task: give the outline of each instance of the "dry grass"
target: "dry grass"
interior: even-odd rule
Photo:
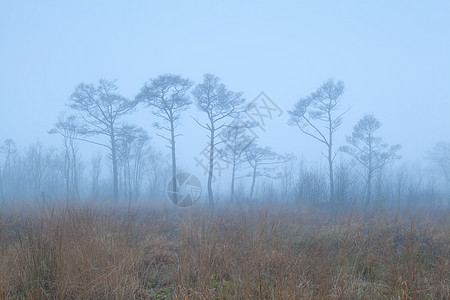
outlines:
[[[126,209],[88,206],[35,208],[31,210],[3,209],[0,216],[0,298],[21,299],[39,298],[60,299],[122,299],[139,298],[162,299],[450,299],[449,235],[449,209],[393,211],[378,209],[370,213],[354,210],[340,213],[326,208],[310,209],[279,205],[275,208],[221,207],[212,213],[200,206],[179,210],[163,207],[134,209],[132,213]]]

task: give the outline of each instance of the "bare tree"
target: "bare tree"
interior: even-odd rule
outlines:
[[[120,128],[121,141],[118,144],[118,158],[121,168],[123,192],[126,199],[130,202],[133,198],[138,198],[138,192],[141,181],[143,166],[144,162],[143,157],[143,150],[150,138],[146,132],[141,128],[130,125],[125,125]]]
[[[28,179],[29,185],[33,194],[34,200],[37,200],[42,192],[42,188],[45,176],[47,175],[47,171],[48,165],[44,163],[45,159],[45,154],[43,146],[40,142],[36,142],[36,143],[30,146],[26,151],[26,156],[25,160],[27,164],[28,175]]]
[[[163,120],[168,125],[161,125],[158,123],[154,123],[155,127],[166,131],[169,133],[170,137],[161,134],[157,134],[169,142],[172,154],[172,170],[173,182],[172,191],[175,203],[177,200],[177,189],[176,174],[177,170],[176,163],[176,148],[175,139],[180,134],[174,134],[181,116],[181,112],[185,110],[190,106],[191,102],[188,95],[186,94],[192,85],[192,82],[188,79],[183,78],[179,75],[165,74],[166,75],[161,75],[145,84],[136,98],[138,101],[143,102],[154,109],[153,114]]]
[[[62,114],[59,119],[54,128],[49,131],[50,134],[59,134],[63,137],[64,153],[64,171],[66,182],[66,195],[67,199],[72,199],[76,198],[80,200],[80,196],[78,183],[79,179],[78,168],[78,155],[77,132],[81,131],[79,121],[75,115],[66,116]]]
[[[394,160],[400,158],[397,153],[401,146],[397,145],[389,146],[388,144],[384,143],[382,137],[375,136],[375,132],[381,127],[382,123],[371,114],[369,114],[360,119],[356,125],[354,126],[352,136],[347,136],[347,142],[349,145],[339,148],[344,152],[351,156],[358,165],[362,166],[364,170],[363,172],[357,171],[363,178],[366,184],[366,202],[370,204],[372,189],[372,179],[376,172]]]
[[[149,194],[150,198],[154,200],[158,200],[162,199],[167,191],[164,185],[169,181],[168,175],[170,172],[171,167],[169,162],[171,158],[158,151],[148,151],[145,156],[149,163],[145,165],[145,171],[147,175],[147,179],[149,184]]]
[[[13,173],[12,171],[14,166],[13,161],[17,150],[15,143],[12,139],[8,139],[3,142],[3,144],[0,148],[0,154],[2,154],[6,157],[2,166],[0,166],[0,199],[5,199],[6,190],[10,194],[12,194],[12,179]]]
[[[57,178],[61,178],[60,174],[55,175],[59,171],[56,152],[54,148],[46,148],[39,141],[29,146],[25,152],[25,158],[24,162],[26,166],[27,176],[26,180],[30,189],[34,201],[39,199],[45,201],[51,196],[55,196],[58,194],[57,190],[62,184],[62,182],[56,182],[56,184],[50,184],[51,180]]]
[[[397,167],[393,176],[392,180],[394,188],[394,196],[396,200],[398,205],[400,205],[405,197],[405,192],[407,189],[408,182],[410,181],[410,177],[411,175],[409,171],[408,172],[408,167],[406,163],[404,161],[404,163]]]
[[[301,159],[299,166],[299,171],[297,189],[297,197],[299,202],[303,202],[311,204],[318,204],[322,202],[327,195],[326,184],[326,178],[324,178],[324,173],[322,169],[321,165],[315,166],[309,166],[303,158]]]
[[[238,117],[243,108],[245,100],[242,97],[242,93],[239,93],[227,90],[224,84],[219,82],[221,79],[211,74],[205,74],[203,77],[203,82],[197,85],[193,92],[193,96],[195,97],[198,109],[207,115],[207,121],[204,125],[196,119],[195,120],[200,126],[208,131],[209,145],[209,161],[208,184],[208,199],[210,208],[214,208],[214,204],[212,188],[212,183],[214,167],[214,152],[217,146],[221,141],[216,139],[220,133],[222,129],[226,127],[229,119]]]
[[[85,138],[78,138],[78,139],[104,147],[109,150],[112,164],[113,180],[113,197],[114,201],[118,201],[118,179],[117,156],[117,145],[120,138],[118,130],[122,125],[120,120],[134,109],[138,102],[134,100],[129,100],[117,93],[117,86],[115,81],[100,80],[97,86],[82,83],[77,86],[70,98],[69,105],[71,108],[79,112],[79,117],[84,121],[81,128],[77,133]],[[99,136],[107,137],[108,141],[104,142],[94,141],[88,137]]]
[[[40,142],[33,143],[25,149],[22,153],[17,150],[14,142],[9,138],[0,147],[0,158],[2,162],[0,165],[0,195],[10,200],[15,199],[23,200],[27,198],[37,200],[56,199],[64,195],[64,162],[63,157],[56,149],[44,147]]]
[[[341,97],[344,92],[344,83],[339,80],[336,84],[332,78],[325,82],[314,92],[310,95],[299,100],[295,105],[293,110],[288,112],[290,115],[289,125],[297,125],[301,132],[322,143],[327,147],[327,154],[325,155],[328,161],[328,166],[330,189],[330,201],[335,202],[333,164],[336,154],[333,150],[333,139],[334,133],[338,130],[342,123],[342,117],[349,109],[342,111],[340,107]]]
[[[281,172],[281,179],[280,183],[281,195],[281,200],[284,201],[291,201],[295,199],[295,182],[296,178],[295,171],[295,162],[296,158],[294,156],[293,159],[283,165]]]
[[[134,197],[139,198],[141,191],[142,182],[144,178],[146,166],[150,163],[148,158],[153,149],[149,144],[150,138],[146,132],[142,132],[142,134],[139,134],[134,140],[131,147],[131,155],[132,159],[131,168],[131,185]]]
[[[252,181],[250,191],[250,195],[249,199],[253,201],[254,191],[257,176],[258,177],[266,177],[274,179],[278,179],[281,175],[275,173],[274,166],[280,164],[284,163],[294,158],[288,155],[286,156],[282,156],[273,151],[272,151],[270,147],[265,147],[263,148],[253,144],[246,149],[245,154],[245,158],[251,168],[251,173],[247,175],[252,177]]]
[[[335,198],[336,202],[343,205],[347,204],[356,197],[352,197],[354,196],[357,185],[359,182],[355,181],[354,171],[352,169],[351,162],[341,159],[335,167]]]
[[[221,132],[220,137],[224,144],[218,151],[221,159],[227,163],[231,164],[232,168],[231,185],[231,201],[235,201],[235,182],[237,169],[241,163],[245,162],[245,150],[254,142],[255,138],[247,134],[248,129],[249,130],[257,125],[251,122],[243,121],[240,119],[238,119],[229,125]]]

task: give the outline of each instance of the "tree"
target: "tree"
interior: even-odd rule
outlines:
[[[246,133],[249,128],[256,126],[256,124],[249,122],[241,121],[239,118],[237,121],[233,122],[229,125],[221,132],[220,137],[225,145],[219,149],[220,158],[224,161],[232,165],[231,188],[231,201],[235,201],[235,186],[236,172],[238,167],[241,163],[245,161],[244,153],[247,148],[254,142],[255,138],[248,135]]]
[[[335,191],[334,184],[333,163],[337,153],[333,152],[333,141],[334,133],[338,130],[342,123],[342,118],[349,108],[344,111],[340,109],[341,97],[344,92],[344,83],[339,80],[336,84],[332,78],[325,82],[314,92],[310,95],[299,100],[295,105],[293,110],[288,112],[290,115],[289,125],[297,125],[301,132],[322,143],[327,147],[327,152],[326,157],[328,162],[328,166],[330,190],[329,194],[331,202],[335,202],[335,197],[334,193]]]
[[[382,123],[371,114],[363,116],[354,127],[353,130],[352,136],[348,136],[346,140],[349,145],[340,148],[343,152],[351,156],[356,163],[361,166],[365,170],[362,172],[358,172],[366,182],[366,200],[367,204],[371,202],[372,184],[372,180],[375,174],[385,166],[392,161],[400,157],[396,154],[401,147],[399,144],[391,146],[385,143],[381,137],[375,136],[375,132],[381,127]]]
[[[296,159],[293,155],[293,159],[283,165],[281,172],[280,185],[281,195],[281,200],[284,201],[291,201],[295,199],[295,182],[296,178],[295,171],[295,161]]]
[[[57,184],[51,184],[52,179],[61,178],[61,174],[55,175],[59,170],[58,166],[59,164],[55,149],[45,147],[38,141],[27,148],[25,152],[25,159],[24,161],[26,166],[27,182],[33,196],[34,200],[42,199],[45,202],[50,195],[57,196],[57,190],[61,186],[59,181]]]
[[[158,123],[154,123],[155,127],[169,132],[170,138],[160,134],[157,134],[169,142],[172,154],[172,170],[173,182],[172,191],[175,203],[177,202],[177,189],[176,174],[177,170],[176,163],[176,147],[175,140],[178,135],[174,133],[178,125],[178,122],[181,116],[181,112],[185,110],[190,106],[191,102],[188,95],[186,94],[192,85],[192,82],[188,79],[183,78],[177,75],[168,74],[164,75],[161,75],[145,84],[136,98],[137,100],[146,104],[154,109],[153,114],[163,120],[168,125],[161,125]]]
[[[208,183],[208,199],[210,208],[214,208],[214,203],[212,189],[212,184],[214,165],[214,152],[217,146],[221,141],[216,139],[221,130],[227,126],[227,121],[231,118],[237,118],[242,111],[245,100],[242,97],[242,93],[239,93],[227,90],[224,84],[219,82],[221,79],[211,74],[205,74],[203,77],[203,82],[197,85],[194,90],[193,93],[198,109],[207,115],[207,122],[204,124],[200,123],[197,119],[194,119],[200,126],[208,131],[209,145],[209,160]]]
[[[254,190],[257,177],[267,177],[275,179],[281,177],[274,173],[274,165],[281,164],[293,159],[293,156],[279,156],[276,152],[272,151],[270,147],[265,147],[263,148],[253,144],[246,149],[245,154],[245,158],[251,168],[251,173],[248,175],[252,177],[252,182],[250,192],[250,200],[253,200]]]
[[[355,181],[353,167],[352,169],[352,164],[348,160],[340,159],[340,161],[336,164],[334,169],[335,175],[335,201],[341,205],[349,204],[354,198],[354,192],[359,182]]]
[[[154,200],[158,200],[162,199],[166,196],[167,190],[165,186],[170,179],[168,175],[170,172],[171,167],[170,162],[170,157],[167,155],[165,155],[159,151],[148,151],[145,156],[148,163],[145,166],[145,173],[147,174],[147,178],[149,186],[149,195],[150,199]]]
[[[145,167],[144,152],[148,145],[149,137],[146,131],[139,127],[128,125],[123,125],[120,131],[122,138],[118,145],[119,161],[121,166],[122,172],[123,193],[126,199],[130,202],[133,198],[137,198],[139,196],[140,186],[142,181],[143,171]]]
[[[80,132],[80,123],[75,115],[64,116],[66,115],[60,115],[59,119],[54,128],[49,131],[50,134],[59,134],[63,137],[64,151],[64,173],[66,181],[66,195],[67,199],[73,199],[75,198],[80,199],[79,187],[78,186],[79,179],[78,168],[78,156],[77,132]]]
[[[118,180],[117,157],[117,146],[120,139],[119,129],[122,126],[121,119],[128,114],[134,109],[138,102],[134,100],[129,100],[116,92],[118,88],[115,81],[100,80],[98,85],[88,84],[81,83],[76,87],[69,100],[69,106],[78,112],[80,117],[83,122],[82,126],[77,133],[87,138],[78,138],[78,139],[104,147],[109,150],[112,164],[113,178],[113,197],[114,201],[118,201]],[[108,142],[102,142],[86,139],[93,136],[103,136],[107,138]]]
[[[13,194],[11,189],[12,185],[12,177],[13,173],[12,171],[14,167],[13,161],[17,151],[15,142],[11,139],[6,139],[0,147],[0,154],[5,154],[5,160],[2,167],[0,165],[0,199],[4,199],[5,195],[5,190],[9,193],[10,197]]]
[[[318,204],[324,201],[327,196],[328,192],[326,186],[326,179],[322,170],[321,164],[317,165],[310,165],[302,158],[299,165],[298,181],[297,188],[297,201],[312,204]]]

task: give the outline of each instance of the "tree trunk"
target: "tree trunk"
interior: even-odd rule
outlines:
[[[254,186],[255,188],[256,177],[257,165],[256,163],[253,169],[252,183],[251,187],[250,198],[251,202],[253,200]]]
[[[212,124],[210,132],[211,132],[210,143],[209,167],[208,184],[208,195],[209,207],[214,210],[214,204],[212,188],[213,168],[214,157],[213,152],[214,154],[214,136],[215,132],[214,128],[214,124]]]
[[[177,183],[176,174],[177,170],[176,165],[176,151],[175,140],[174,127],[174,123],[175,122],[171,121],[171,142],[172,162],[172,183],[173,183],[172,187],[173,199],[174,203],[178,204],[177,193]]]
[[[328,156],[329,172],[330,190],[330,202],[334,202],[335,201],[334,188],[334,183],[333,168],[332,149],[332,145],[330,140],[330,143],[328,147]]]
[[[367,181],[367,193],[366,204],[369,205],[371,201],[371,197],[372,181],[372,171],[373,170],[369,169]]]
[[[76,153],[74,142],[73,140],[70,140],[70,145],[72,156],[72,164],[73,172],[72,176],[74,193],[74,198],[75,196],[77,200],[80,200],[80,196],[78,184],[78,173],[77,166],[78,168]]]
[[[367,193],[366,204],[369,205],[371,201],[371,197],[372,181],[373,173],[372,158],[373,154],[372,149],[372,136],[370,132],[369,134],[368,144],[369,150],[369,162],[368,167],[367,186]]]
[[[70,189],[71,179],[71,174],[70,159],[68,151],[70,151],[68,149],[67,138],[64,138],[65,158],[65,169],[66,189],[66,200],[68,203],[71,199],[71,193]]]
[[[335,193],[334,184],[333,163],[333,159],[332,154],[333,156],[332,149],[333,141],[332,120],[330,111],[328,112],[329,128],[329,132],[328,153],[328,157],[329,171],[330,191],[330,202],[335,202],[335,198],[334,191]]]
[[[116,144],[115,135],[113,130],[111,130],[111,153],[113,172],[113,200],[116,204],[118,200],[118,176],[117,163],[116,148]]]
[[[234,155],[233,158],[232,174],[231,185],[231,202],[234,202],[234,192],[235,178],[236,162],[236,155]]]
[[[234,202],[234,190],[235,180],[236,162],[236,142],[238,133],[238,129],[236,126],[234,129],[234,148],[232,149],[233,153],[232,172],[231,191],[231,202]]]

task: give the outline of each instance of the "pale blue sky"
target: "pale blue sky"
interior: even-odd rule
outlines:
[[[92,83],[101,78],[118,80],[119,89],[126,97],[134,97],[145,81],[162,73],[176,73],[198,82],[206,72],[218,75],[230,89],[244,92],[244,96],[250,100],[263,90],[285,111],[283,116],[269,124],[267,133],[261,136],[260,144],[274,147],[278,152],[292,152],[314,158],[320,158],[320,145],[287,125],[288,113],[298,99],[312,92],[330,76],[344,81],[347,87],[342,103],[353,106],[345,117],[345,123],[337,137],[339,145],[363,113],[373,113],[383,124],[381,132],[389,143],[402,143],[404,157],[414,159],[419,158],[439,140],[450,140],[450,1],[12,1],[0,0],[0,141],[10,137],[23,146],[38,139],[55,146],[60,146],[60,139],[47,134],[74,88],[79,82]],[[193,156],[201,150],[206,139],[189,116],[198,113],[194,108],[184,118],[186,134],[179,140],[181,164],[190,168]],[[147,109],[133,117],[134,121],[147,129],[157,145],[161,142],[151,125],[153,117]]]

